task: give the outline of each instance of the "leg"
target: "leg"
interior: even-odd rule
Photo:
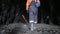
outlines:
[[[34,17],[33,12],[30,11],[29,14],[29,23],[35,22],[34,21]]]
[[[37,23],[38,21],[38,10],[36,8],[34,12],[35,13],[34,16],[34,23]]]
[[[37,23],[38,19],[37,21],[37,17],[39,16],[35,15],[34,23]]]
[[[29,12],[29,22],[31,25],[30,27],[31,29],[32,32],[34,28],[33,27],[34,19],[34,15],[32,10],[31,9],[30,7]]]

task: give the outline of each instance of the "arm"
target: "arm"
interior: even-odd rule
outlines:
[[[35,0],[36,4],[36,7],[39,7],[40,5],[40,1],[39,0]]]
[[[26,11],[28,11],[29,6],[31,2],[31,0],[27,0],[26,5]]]
[[[40,3],[40,0],[36,0],[34,1]]]

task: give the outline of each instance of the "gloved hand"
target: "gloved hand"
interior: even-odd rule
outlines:
[[[29,12],[27,11],[26,11],[27,13]]]
[[[40,2],[36,2],[36,7],[38,7],[42,4]]]

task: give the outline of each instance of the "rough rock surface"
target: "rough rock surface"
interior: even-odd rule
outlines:
[[[51,25],[43,24],[35,24],[33,25],[37,28],[33,31],[30,31],[29,28],[29,24],[27,25],[28,24],[18,23],[12,23],[14,24],[5,25],[0,27],[0,34],[60,34],[60,26]]]

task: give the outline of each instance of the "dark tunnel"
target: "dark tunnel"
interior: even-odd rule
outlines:
[[[28,22],[28,16],[29,16],[25,9],[26,4],[26,0],[0,0],[0,5],[1,3],[0,8],[1,8],[0,11],[0,23],[1,25],[4,24],[17,23],[21,22],[25,23],[25,21],[22,16],[23,15],[24,15]],[[41,6],[39,7],[38,16],[38,23],[42,23],[42,22],[47,24],[60,25],[60,19],[59,10],[59,6],[57,2],[59,1],[51,0],[40,0],[41,2]]]
[[[29,13],[26,12],[26,1],[28,0],[0,0],[0,34],[60,34],[60,15],[59,10],[60,12],[59,7],[60,9],[59,5],[60,7],[59,2],[60,1],[54,0],[39,0],[41,1],[41,5],[38,9],[38,23],[33,25],[35,28],[32,32],[30,29],[31,24],[29,22]]]

